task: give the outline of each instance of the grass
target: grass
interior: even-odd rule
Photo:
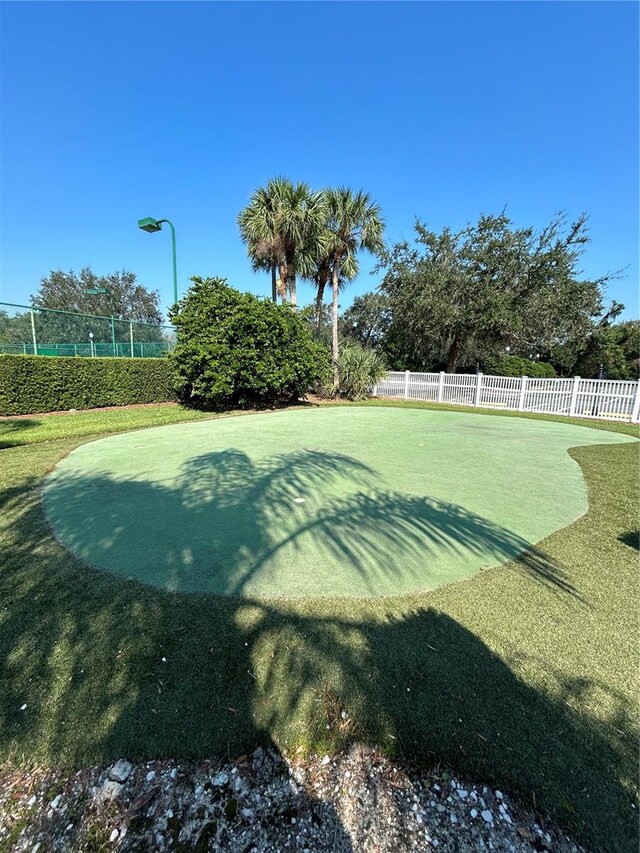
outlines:
[[[146,427],[219,417],[219,414],[191,409],[176,404],[143,406],[119,409],[92,410],[52,415],[41,415],[0,418],[0,448],[6,448],[84,436],[104,435]]]
[[[172,403],[117,409],[91,410],[52,415],[21,416],[0,418],[0,449],[76,437],[105,435],[141,428],[241,414],[241,412],[205,412]],[[379,399],[349,404],[357,406],[387,406],[424,409],[438,411],[471,411],[479,415],[524,418],[574,424],[638,436],[638,425],[626,423],[620,423],[498,410],[476,409],[452,405],[388,399]],[[320,405],[326,406],[346,404],[323,400]]]
[[[88,569],[57,545],[44,522],[39,496],[41,480],[51,467],[114,414],[105,431],[143,426],[167,415],[164,408],[83,414],[75,437],[64,414],[64,438],[53,439],[54,426],[45,428],[38,442],[0,452],[0,541],[2,550],[0,582],[0,759],[72,766],[122,757],[237,755],[259,742],[329,751],[356,737],[419,761],[438,761],[517,793],[547,811],[595,849],[618,851],[637,849],[637,649],[638,626],[637,445],[583,447],[569,451],[582,468],[589,488],[590,514],[538,544],[568,582],[561,586],[517,561],[431,593],[392,599],[272,602],[211,596],[170,594]],[[194,416],[175,408],[176,420]]]
[[[585,426],[595,429],[617,432],[638,437],[640,430],[638,424],[593,419],[577,418],[572,418],[562,415],[541,414],[529,412],[483,408],[475,408],[451,404],[426,403],[416,400],[404,400],[389,398],[381,398],[361,401],[350,405],[377,406],[400,406],[404,408],[412,408],[454,412],[469,411],[480,416],[518,418]]]
[[[531,545],[581,516],[588,508],[582,473],[566,453],[573,446],[635,442],[630,436],[523,419],[479,418],[468,412],[428,412],[402,408],[330,407],[291,410],[224,420],[175,425],[110,437],[79,448],[59,464],[41,494],[46,514],[59,541],[89,565],[171,591],[294,598],[394,596],[437,588],[530,550],[529,568],[561,583],[562,573]]]

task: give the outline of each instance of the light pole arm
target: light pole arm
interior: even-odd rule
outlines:
[[[175,230],[173,223],[167,219],[162,219],[157,221],[160,223],[166,223],[170,226],[172,238],[172,249],[173,271],[174,299],[174,304],[178,302],[177,275],[176,241]]]

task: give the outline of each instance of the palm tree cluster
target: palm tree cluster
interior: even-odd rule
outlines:
[[[313,282],[316,289],[316,326],[320,328],[324,295],[329,284],[332,292],[332,350],[336,382],[339,352],[338,329],[338,296],[340,289],[357,275],[359,270],[358,253],[363,250],[378,254],[382,249],[384,224],[379,206],[373,202],[369,194],[344,187],[315,191],[306,183],[293,183],[285,178],[277,177],[253,192],[248,205],[238,215],[239,228],[254,270],[270,271],[272,280],[272,298],[297,304],[296,287],[297,277]]]

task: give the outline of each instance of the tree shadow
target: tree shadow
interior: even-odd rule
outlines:
[[[618,536],[618,540],[629,547],[634,549],[640,551],[640,530],[634,530],[632,531],[628,531]]]
[[[191,758],[224,754],[234,757],[261,744],[283,746],[304,742],[332,750],[355,740],[395,750],[417,761],[441,761],[531,799],[594,845],[608,850],[631,850],[636,824],[631,790],[637,767],[624,739],[635,737],[634,710],[627,699],[596,679],[572,679],[553,671],[554,689],[537,689],[518,678],[507,663],[459,621],[429,605],[425,595],[399,612],[374,602],[266,602],[260,599],[170,593],[90,569],[59,547],[50,534],[39,499],[39,479],[34,477],[0,496],[1,517],[11,522],[0,573],[0,748],[3,755],[71,766],[126,756],[135,760],[167,755]],[[583,607],[561,568],[542,555],[526,555],[516,564],[530,582]],[[409,521],[416,509],[411,503],[388,521],[390,542],[402,549],[417,533]],[[206,476],[240,482],[248,473],[243,459],[228,457],[223,466],[211,466]],[[606,693],[610,712],[605,720],[586,712],[592,692]],[[322,547],[344,548],[343,537],[363,528],[356,501],[353,523]],[[476,528],[449,511],[450,524],[472,538]],[[439,517],[430,506],[417,531],[430,530]],[[367,527],[364,549],[380,544]],[[296,487],[301,468],[285,474]],[[370,528],[385,524],[385,518],[374,514]],[[328,520],[317,536],[330,536]],[[359,838],[344,841],[361,850]],[[202,512],[199,501],[188,512]]]
[[[307,597],[392,595],[429,589],[523,554],[522,569],[556,590],[579,596],[560,568],[520,535],[463,507],[442,500],[381,489],[377,473],[359,461],[343,454],[308,450],[280,454],[255,462],[240,450],[232,449],[202,454],[184,463],[177,483],[118,478],[102,473],[80,474],[59,468],[44,487],[45,506],[56,533],[75,555],[93,565],[173,592],[206,592],[214,594]],[[303,560],[306,572],[297,570]]]
[[[0,449],[4,449],[24,445],[26,442],[20,440],[20,435],[27,430],[40,425],[41,421],[28,417],[30,418],[0,418],[0,432],[3,436],[0,439]]]

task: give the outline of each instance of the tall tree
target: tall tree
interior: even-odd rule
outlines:
[[[357,275],[359,268],[358,253],[363,250],[375,253],[382,251],[384,224],[379,206],[373,202],[369,194],[362,191],[353,192],[350,188],[342,187],[337,189],[326,189],[324,193],[327,215],[325,232],[323,238],[326,244],[326,256],[329,260],[331,271],[332,301],[332,346],[334,382],[338,383],[338,365],[339,349],[338,326],[338,298],[341,280],[351,280]]]
[[[277,177],[270,180],[265,187],[260,187],[254,191],[247,206],[238,214],[238,223],[243,241],[254,269],[271,269],[273,289],[276,269],[279,274],[279,291],[283,301],[288,293],[292,305],[297,305],[296,278],[300,268],[304,267],[306,254],[314,249],[325,218],[323,194],[312,191],[307,183],[294,184],[286,178]]]
[[[449,373],[478,353],[499,352],[509,345],[514,354],[548,351],[558,342],[587,334],[595,317],[602,313],[603,287],[610,275],[594,280],[582,280],[577,265],[589,238],[584,214],[567,227],[565,217],[560,215],[538,234],[533,228],[516,229],[503,212],[497,216],[481,216],[477,222],[454,234],[449,227],[437,234],[417,220],[415,247],[401,242],[385,253],[379,268],[387,270],[379,289],[390,298],[393,316],[390,334],[396,348],[402,340],[407,363],[413,366],[442,364]]]
[[[89,295],[87,289],[106,288],[112,293],[115,317],[158,325],[164,321],[159,307],[160,296],[158,290],[150,290],[136,282],[136,274],[124,270],[101,276],[93,272],[90,267],[84,267],[78,275],[72,271],[55,270],[41,280],[38,292],[31,297],[32,304],[37,307],[107,316],[111,315],[111,300],[107,294]]]
[[[638,379],[640,365],[640,321],[636,320],[613,322],[623,307],[615,302],[611,309],[594,324],[589,334],[565,342],[552,350],[552,358],[562,371],[570,375],[578,375],[588,378],[597,377],[601,366],[609,379]]]

